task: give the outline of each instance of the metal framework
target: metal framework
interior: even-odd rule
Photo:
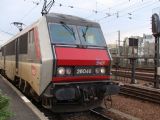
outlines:
[[[51,1],[47,3],[47,0],[44,0],[44,2],[41,14],[43,15],[41,16],[48,14],[55,1],[56,0],[51,0]]]
[[[155,88],[159,88],[159,77],[157,73],[158,72],[159,62],[159,40],[160,36],[155,36],[155,60],[154,58],[155,66],[155,73],[154,77],[155,79],[154,86]]]
[[[23,25],[26,25],[20,22],[13,22],[12,24],[18,28],[20,32],[21,31],[23,30]]]

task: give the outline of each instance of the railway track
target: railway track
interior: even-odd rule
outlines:
[[[120,94],[129,96],[143,100],[149,101],[151,102],[160,104],[160,91],[158,91],[150,89],[143,88],[137,87],[130,85],[123,85],[125,86],[121,86],[120,90]]]
[[[106,109],[101,107],[93,109],[91,109],[88,111],[83,112],[67,113],[59,114],[51,112],[51,111],[44,108],[36,103],[37,104],[35,104],[38,108],[46,117],[47,118],[49,119],[47,120],[113,120],[113,119],[107,116],[107,111]]]
[[[154,78],[154,72],[152,71],[153,72],[149,71],[143,72],[145,71],[141,72],[143,71],[136,71],[135,74],[135,79],[146,81],[150,82],[154,82],[155,81]],[[127,70],[126,68],[126,70],[122,69],[117,70],[113,69],[112,70],[113,75],[121,77],[130,78],[131,78],[131,74],[132,74],[131,70]]]
[[[67,113],[60,114],[54,113],[50,110],[46,109],[45,108],[41,106],[41,104],[26,96],[32,103],[33,104],[40,110],[42,114],[44,114],[45,117],[49,120],[114,120],[110,118],[107,115],[107,110],[104,108],[100,107],[95,109],[91,109],[88,111],[83,112]],[[25,93],[24,93],[13,84],[12,83],[9,79],[6,78],[6,80],[7,80],[13,85],[20,91],[25,95]]]
[[[154,67],[152,68],[148,68],[136,67],[136,71],[145,72],[154,72]],[[116,70],[114,69],[124,70],[131,70],[133,68],[127,67],[116,67],[118,68],[114,67],[112,69]]]
[[[98,108],[89,110],[94,114],[104,118],[106,120],[113,120],[113,119],[107,116],[106,113],[107,112],[106,109],[105,109],[101,107]]]

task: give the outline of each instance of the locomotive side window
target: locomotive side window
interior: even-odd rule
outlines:
[[[82,42],[84,45],[97,46],[101,46],[105,47],[106,45],[105,40],[103,36],[102,31],[101,32],[100,28],[85,26],[80,26],[79,25],[78,30],[80,34],[80,38]]]
[[[6,53],[5,51],[6,56],[11,55],[15,55],[15,40],[11,42],[6,45]]]
[[[37,58],[36,57],[36,53],[35,46],[34,33],[32,29],[30,32],[29,30],[29,36],[28,49],[28,58],[31,60],[36,60]]]
[[[19,38],[19,54],[27,54],[28,48],[27,50],[28,46],[28,33],[27,33],[23,35]]]
[[[55,24],[49,24],[49,29],[52,43],[63,44],[75,44],[73,45],[77,44],[80,44],[80,42],[78,38],[78,36],[76,30],[76,26],[64,24],[57,24],[53,23]]]

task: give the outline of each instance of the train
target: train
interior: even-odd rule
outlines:
[[[45,108],[53,111],[54,112],[74,112],[83,111],[95,108],[101,105],[106,95],[112,95],[117,94],[118,90],[118,86],[112,83],[111,78],[111,57],[109,52],[107,48],[107,45],[100,26],[99,23],[94,22],[86,19],[74,16],[56,13],[50,13],[43,16],[31,25],[26,28],[14,36],[7,42],[1,46],[0,53],[0,70],[1,74],[7,78],[27,96],[33,100],[38,102]]]

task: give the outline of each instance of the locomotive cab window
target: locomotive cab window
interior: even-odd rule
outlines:
[[[76,30],[76,26],[70,25],[68,25],[64,23],[59,24],[53,23],[55,24],[51,23],[50,22],[49,27],[50,35],[52,43],[57,44],[72,44],[70,45],[80,44],[80,40],[79,42],[78,37]]]
[[[90,46],[105,47],[106,45],[105,40],[103,36],[102,32],[100,28],[85,26],[79,26],[78,29],[80,36],[80,38],[83,44],[86,45]]]

